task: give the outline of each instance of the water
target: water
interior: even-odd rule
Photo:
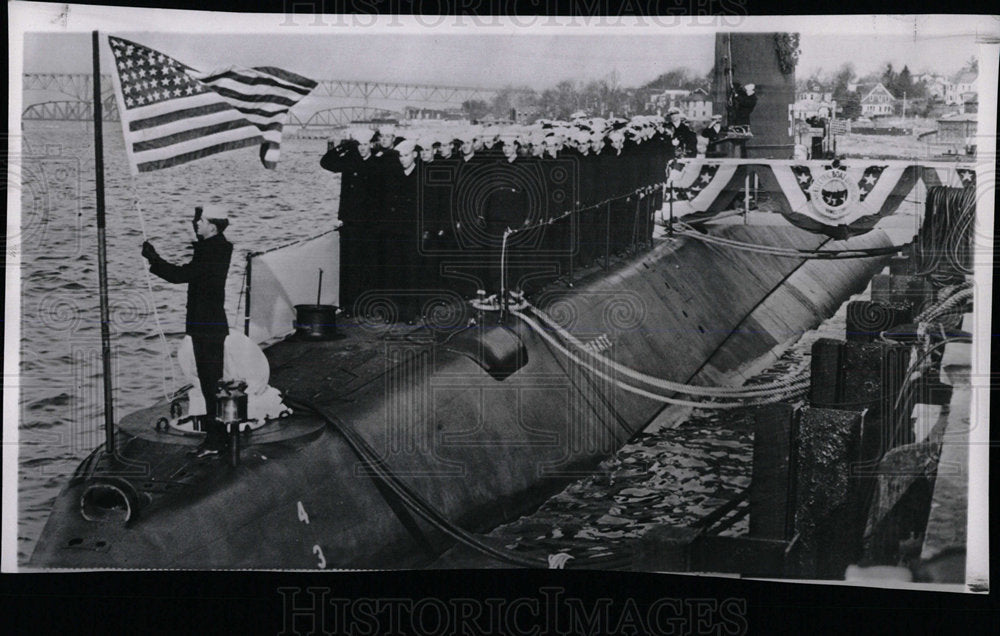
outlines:
[[[97,264],[93,127],[82,123],[24,122],[21,157],[11,162],[11,170],[20,172],[23,183],[21,236],[9,238],[5,248],[21,254],[20,388],[18,561],[28,559],[59,491],[80,460],[103,441],[103,406]],[[121,129],[114,122],[104,128],[110,328],[114,358],[114,405],[116,418],[146,405],[179,387],[180,371],[168,360],[158,334],[157,314],[171,352],[183,337],[186,285],[172,285],[152,276],[152,295],[147,288],[145,260],[139,255],[144,229],[163,257],[178,264],[189,260],[194,236],[190,222],[195,204],[217,203],[229,206],[231,225],[226,234],[235,247],[227,284],[226,304],[231,326],[242,325],[241,291],[246,255],[329,230],[336,217],[340,178],[320,168],[319,159],[325,151],[325,140],[284,140],[279,168],[271,172],[260,165],[255,148],[234,151],[163,171],[132,177],[128,171]]]

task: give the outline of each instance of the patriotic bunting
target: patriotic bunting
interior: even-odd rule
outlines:
[[[669,206],[672,195],[674,216],[678,218],[691,214],[708,210],[732,179],[737,169],[737,164],[694,160],[676,163],[670,173],[668,184],[673,186],[667,188],[664,201],[664,206]]]
[[[943,185],[954,187],[971,187],[975,185],[975,171],[967,166],[951,164],[918,164],[899,161],[867,162],[858,159],[836,164],[824,162],[771,161],[759,164],[744,160],[694,159],[676,163],[671,175],[675,219],[694,214],[710,219],[714,212],[742,207],[741,193],[744,171],[755,172],[765,190],[773,190],[771,200],[781,201],[780,210],[789,222],[805,229],[839,238],[844,238],[870,231],[882,217],[894,213],[903,201],[916,195],[919,188]],[[670,206],[671,192],[667,187],[664,206]]]

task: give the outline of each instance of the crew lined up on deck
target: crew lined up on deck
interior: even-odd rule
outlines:
[[[470,298],[482,290],[491,295],[503,289],[529,291],[580,268],[651,242],[654,213],[662,207],[665,169],[670,158],[696,156],[697,136],[681,121],[680,112],[673,108],[666,117],[638,116],[628,119],[577,119],[571,122],[543,120],[529,126],[468,126],[463,128],[409,129],[355,127],[345,139],[331,144],[320,165],[342,175],[340,202],[340,306],[349,314],[358,313],[367,302],[388,300],[395,304],[399,319],[413,320],[425,312],[425,302],[443,289]]]

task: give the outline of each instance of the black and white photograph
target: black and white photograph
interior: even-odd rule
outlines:
[[[345,571],[553,569],[674,574],[979,594],[989,592],[988,483],[990,357],[999,21],[994,15],[646,17],[243,14],[15,2],[11,3],[4,383],[3,571],[10,572],[153,570]]]

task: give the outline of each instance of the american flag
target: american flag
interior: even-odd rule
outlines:
[[[113,53],[117,72],[112,75],[132,174],[167,168],[214,154],[247,146],[260,145],[260,158],[266,168],[274,168],[279,156],[281,132],[290,108],[309,93],[318,84],[314,81],[275,67],[233,68],[209,74],[201,73],[157,51],[118,37],[108,36],[109,44]]]

